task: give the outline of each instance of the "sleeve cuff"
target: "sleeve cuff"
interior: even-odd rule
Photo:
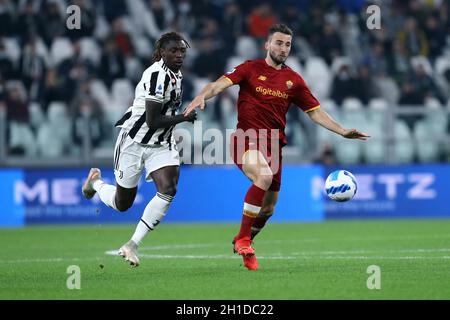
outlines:
[[[234,84],[234,82],[228,77],[224,75],[223,77],[229,81],[233,86]]]
[[[305,110],[306,113],[316,110],[320,108],[320,105],[318,105],[309,109]]]

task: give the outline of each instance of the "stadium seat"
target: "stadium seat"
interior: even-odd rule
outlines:
[[[63,141],[54,131],[54,127],[47,123],[43,123],[40,127],[37,134],[37,145],[39,152],[42,157],[51,158],[55,158],[59,157],[63,155],[64,145]]]
[[[121,24],[122,24],[123,31],[127,33],[132,37],[136,35],[137,30],[139,30],[139,24],[135,21],[138,21],[134,19],[130,16],[128,15],[122,15],[119,19]],[[115,23],[119,23],[117,21],[113,21],[113,25]]]
[[[144,68],[142,64],[138,58],[134,56],[130,56],[125,58],[125,68],[126,78],[130,79],[133,83],[139,83],[140,80],[142,76],[142,72],[144,71]]]
[[[36,156],[37,152],[36,141],[35,137],[30,127],[27,123],[23,123],[12,121],[9,124],[10,135],[8,144],[10,148],[19,148],[23,149],[26,156],[32,157]]]
[[[325,99],[321,101],[320,100],[321,106],[321,107],[324,110],[337,121],[340,122],[340,119],[341,113],[339,109],[334,100],[330,99]]]
[[[48,125],[58,139],[60,139],[63,146],[70,146],[72,143],[72,120],[69,118],[67,105],[62,102],[52,102],[49,106],[47,111],[48,121]]]
[[[388,102],[385,100],[381,98],[375,98],[370,100],[368,104],[367,117],[367,121],[370,123],[375,123],[379,125],[386,123],[386,118],[388,107]]]
[[[378,77],[374,78],[374,87],[375,85],[377,91],[381,94],[381,97],[391,104],[395,104],[399,101],[401,94],[400,90],[397,84],[392,78],[387,76],[382,76],[384,77]]]
[[[151,57],[153,52],[153,46],[147,37],[142,35],[133,35],[135,36],[131,37],[132,43],[137,55],[141,57]]]
[[[303,73],[303,68],[300,63],[298,58],[295,56],[292,55],[288,57],[285,63],[288,66],[294,71],[300,74],[301,76]]]
[[[113,125],[120,119],[128,108],[132,105],[134,98],[134,89],[128,79],[115,79],[112,85],[111,92],[112,99],[107,106],[105,111],[106,117],[109,123]]]
[[[371,137],[366,141],[362,145],[362,151],[363,157],[366,163],[373,164],[380,164],[385,162],[385,156],[387,151],[386,136],[382,123],[377,123],[376,121],[370,122],[370,121],[365,125],[364,129]]]
[[[343,126],[349,128],[358,128],[364,130],[360,128],[365,128],[366,118],[365,111],[360,100],[355,98],[348,98],[343,101],[340,121]],[[335,150],[337,160],[341,163],[346,164],[355,164],[361,161],[362,150],[362,146],[359,141],[343,139],[335,134],[333,134],[336,138],[335,143],[338,143],[338,147]]]
[[[347,98],[343,101],[342,105],[341,120],[343,125],[349,128],[361,128],[362,131],[366,124],[366,111],[363,106],[360,100],[356,98]]]
[[[110,33],[110,29],[111,29],[106,19],[103,15],[98,15],[96,18],[96,22],[94,32],[93,34],[96,39],[106,39]]]
[[[291,124],[293,125],[288,125],[286,128],[286,132],[287,136],[292,130],[292,137],[291,141],[288,141],[288,145],[297,147],[301,152],[301,154],[305,154],[308,148],[308,137],[307,135],[301,126],[297,124]]]
[[[304,37],[299,36],[295,38],[294,42],[297,49],[297,55],[300,60],[305,61],[314,55],[313,51],[310,44],[308,42]]]
[[[17,64],[20,58],[21,54],[21,49],[18,43],[17,39],[10,37],[6,38],[3,38],[3,43],[5,47],[5,52],[10,60],[15,64]]]
[[[352,66],[352,62],[349,57],[343,56],[338,57],[334,58],[331,64],[330,70],[333,76],[336,75],[341,68],[341,67],[345,65],[350,67]]]
[[[439,75],[443,75],[446,70],[449,69],[450,69],[450,57],[445,55],[440,55],[442,56],[437,57],[435,61],[434,68],[435,73]]]
[[[55,39],[54,38],[50,51],[50,64],[53,68],[54,67],[58,65],[64,60],[71,57],[73,54],[73,47],[69,39],[64,37],[59,37]]]
[[[361,160],[361,141],[346,139],[339,137],[339,141],[336,148],[334,148],[337,159],[339,163],[346,164],[358,164]]]
[[[432,98],[427,98],[425,101],[425,112],[426,110],[425,119],[429,126],[431,135],[437,137],[441,137],[446,134],[448,122],[448,114],[446,110],[442,106],[438,99]]]
[[[129,108],[132,104],[134,99],[134,89],[131,83],[128,79],[117,79],[113,82],[111,90],[112,99],[119,105],[121,110],[124,111]]]
[[[319,100],[329,97],[331,83],[332,77],[327,65],[325,61],[320,57],[310,57],[306,62],[304,74],[304,77],[311,90]]]
[[[156,32],[160,31],[155,24],[154,17],[148,17],[148,10],[144,3],[144,1],[140,0],[126,0],[125,2],[129,13],[131,18],[135,23],[135,33],[140,34],[144,32],[146,24],[148,24],[150,19],[151,19],[150,23],[149,28],[153,28],[149,34],[153,39]]]
[[[320,126],[315,126],[317,142],[317,147],[320,151],[325,145],[336,145],[339,141],[339,143],[343,141],[341,140],[340,139],[338,142],[339,136],[332,132]]]
[[[110,95],[109,91],[103,81],[99,79],[95,79],[90,81],[90,93],[91,91],[93,97],[99,102],[102,109],[107,114],[111,101]]]
[[[430,133],[431,129],[430,125],[433,126],[425,119],[417,122],[414,127],[414,135],[417,153],[418,160],[423,163],[434,162],[438,160],[439,154],[439,143],[438,139],[430,139]]]
[[[394,159],[393,159],[395,163],[411,163],[414,158],[414,141],[410,130],[408,126],[404,120],[396,119],[394,126],[394,136],[395,140],[394,149]]]
[[[259,50],[258,46],[256,42],[252,37],[246,36],[242,36],[237,39],[235,49],[236,55],[240,57],[242,60],[242,62],[246,60],[254,59],[259,56]]]
[[[96,41],[92,38],[88,37],[83,37],[80,42],[81,50],[81,57],[85,58],[89,60],[96,66],[98,66],[101,56],[101,50],[99,46]]]
[[[414,56],[416,57],[412,57],[410,61],[413,68],[418,68],[418,66],[422,65],[425,71],[428,75],[432,75],[433,73],[433,69],[430,62],[427,57],[421,56]]]
[[[43,112],[40,104],[33,102],[29,104],[29,105],[30,125],[35,129],[39,127],[41,123],[45,122],[45,116]]]

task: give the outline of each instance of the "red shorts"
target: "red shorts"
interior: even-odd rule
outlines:
[[[272,183],[268,190],[277,192],[280,191],[281,182],[282,164],[282,157],[281,146],[277,147],[278,151],[272,152],[273,148],[268,143],[267,147],[247,138],[243,142],[239,142],[234,132],[231,136],[230,148],[231,150],[231,156],[235,164],[242,170],[242,159],[244,154],[249,150],[258,150],[261,152],[268,163],[272,171]]]

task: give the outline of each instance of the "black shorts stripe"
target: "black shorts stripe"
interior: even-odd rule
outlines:
[[[121,119],[116,122],[115,127],[125,124],[123,123],[130,118],[132,114],[132,111],[128,111],[130,112],[127,112],[123,115]]]
[[[158,80],[159,71],[156,71],[151,74],[150,83],[150,85],[149,92],[151,96],[155,96],[156,94],[157,78]]]
[[[115,151],[114,164],[114,169],[117,170],[119,169],[119,161],[121,148],[124,142],[127,135],[127,132],[123,132],[122,135],[121,139]]]
[[[134,138],[142,126],[145,122],[146,118],[146,113],[144,110],[144,112],[141,116],[135,123],[129,133],[129,135],[133,140]]]

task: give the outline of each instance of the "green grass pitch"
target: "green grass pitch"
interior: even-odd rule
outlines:
[[[0,229],[0,236],[0,299],[173,299],[178,300],[201,299],[266,299],[270,300],[287,299],[450,299],[450,220],[370,220],[364,221],[329,221],[321,223],[269,224],[256,240],[255,247],[259,260],[260,270],[246,271],[239,256],[232,254],[231,240],[237,231],[238,224],[162,224],[145,239],[140,249],[141,266],[133,269],[118,256],[105,254],[128,240],[134,230],[132,225],[37,226],[20,229]],[[69,290],[66,285],[69,275],[66,268],[71,265],[78,265],[81,271],[81,290]],[[367,289],[367,281],[371,274],[366,271],[370,265],[380,266],[381,289]]]

